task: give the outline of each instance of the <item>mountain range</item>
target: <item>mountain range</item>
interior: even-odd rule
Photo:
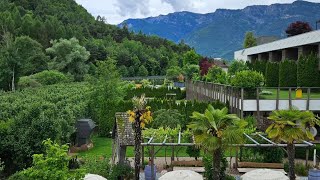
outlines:
[[[315,3],[299,0],[289,4],[256,5],[234,10],[226,9],[217,9],[214,13],[200,14],[189,12],[177,12],[166,15],[162,15],[155,17],[151,17],[143,19],[130,19],[123,21],[119,26],[126,24],[129,28],[135,32],[142,32],[149,35],[155,35],[172,40],[178,43],[182,41],[195,48],[197,52],[205,56],[232,60],[234,51],[241,49],[246,31],[253,31],[256,37],[263,36],[276,36],[283,39],[286,36],[285,31],[289,24],[296,21],[306,21],[315,29],[315,22],[320,19],[320,3]]]

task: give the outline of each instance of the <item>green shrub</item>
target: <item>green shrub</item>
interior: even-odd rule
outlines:
[[[21,77],[18,82],[18,85],[19,89],[23,89],[27,88],[31,87],[29,88],[34,88],[42,86],[43,85],[31,77],[29,76],[24,76],[26,77]]]
[[[46,150],[46,154],[33,154],[33,166],[18,173],[9,179],[15,179],[20,178],[28,180],[35,179],[42,179],[59,180],[74,179],[76,180],[84,178],[85,175],[84,170],[80,169],[70,171],[68,167],[69,161],[72,158],[67,154],[68,150],[68,146],[66,145],[61,146],[52,142],[49,138],[49,140],[44,141],[45,148]]]
[[[32,78],[43,85],[49,85],[61,83],[70,82],[72,81],[72,77],[70,77],[58,71],[52,70],[48,71],[48,70],[44,71],[43,71],[36,74],[32,75]]]
[[[297,65],[295,61],[286,60],[281,62],[280,61],[279,68],[279,86],[282,87],[296,87],[297,85]]]
[[[277,147],[271,147],[269,148],[242,148],[241,152],[242,156],[242,161],[256,162],[273,163],[281,163],[283,160],[284,156],[284,152],[281,148]]]
[[[276,62],[268,62],[266,66],[266,74],[265,72],[266,86],[269,87],[278,87],[279,85],[279,64]]]
[[[320,82],[319,63],[319,59],[315,54],[311,54],[306,56],[301,56],[298,61],[297,72],[297,85],[301,87],[318,87],[320,86]]]
[[[244,70],[248,70],[249,69],[248,66],[247,62],[240,60],[241,61],[235,60],[233,60],[228,69],[228,73],[231,75],[235,75],[236,73]]]
[[[227,84],[228,80],[228,78],[227,74],[222,68],[217,66],[214,66],[210,68],[206,76],[205,75],[205,80],[211,82],[213,82],[221,84]]]
[[[125,179],[133,179],[134,172],[132,167],[129,165],[124,165],[118,164],[114,166],[113,166],[110,174],[108,178],[107,179],[115,180],[121,178],[121,177]]]
[[[82,168],[86,170],[86,173],[95,174],[102,176],[106,178],[109,176],[109,170],[110,168],[109,161],[110,163],[109,159],[105,158],[87,158]]]
[[[200,149],[198,147],[192,146],[188,146],[186,150],[186,152],[189,156],[190,157],[194,157],[197,161],[198,157],[200,157]]]
[[[177,109],[161,109],[159,110],[154,112],[153,117],[154,120],[151,124],[152,128],[157,128],[162,127],[167,128],[165,127],[176,128],[179,124],[180,126],[185,124],[187,124],[182,122],[184,118],[179,112]]]
[[[205,155],[203,158],[203,163],[205,168],[204,177],[207,179],[213,179],[213,173],[212,169],[213,169],[212,165],[213,165],[212,163],[214,160],[212,156],[213,155]],[[226,174],[225,172],[228,165],[227,161],[225,157],[223,157],[221,161],[220,176],[220,178],[221,176],[223,180],[224,179],[226,178]]]
[[[304,163],[298,162],[299,163],[295,163],[295,173],[299,176],[308,176],[309,167],[306,167]]]
[[[231,80],[231,85],[238,87],[241,87],[247,89],[255,89],[256,87],[260,87],[264,85],[265,80],[263,75],[256,71],[247,70],[236,73],[236,74]]]

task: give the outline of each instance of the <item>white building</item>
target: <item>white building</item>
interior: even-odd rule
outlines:
[[[277,61],[286,60],[284,59],[293,60],[297,60],[300,55],[309,54],[307,53],[314,52],[320,56],[320,30],[316,30],[318,31],[313,31],[306,33],[290,37],[272,42],[253,47],[236,51],[234,54],[234,59],[238,60],[242,60],[249,61],[253,62],[257,60]]]

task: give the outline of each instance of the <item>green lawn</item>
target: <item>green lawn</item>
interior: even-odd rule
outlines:
[[[277,97],[277,89],[264,89],[264,91],[268,91],[272,93],[271,95],[260,95],[260,98],[263,99],[276,99]],[[280,99],[289,99],[289,90],[280,90],[280,91],[279,95]],[[315,90],[311,89],[310,99],[320,99],[320,92],[315,92]],[[296,99],[295,89],[292,89],[291,95],[292,99]],[[302,99],[307,99],[307,92],[303,92],[303,95]]]
[[[78,155],[80,158],[89,159],[102,157],[111,158],[112,154],[112,139],[103,137],[99,137],[95,136],[92,139],[94,146],[93,148],[89,150],[84,152],[80,152]],[[186,152],[186,147],[175,147],[175,152],[176,154],[179,149],[178,156],[181,157],[189,157],[187,153]],[[156,155],[156,157],[164,157],[165,155],[165,147],[161,148],[162,147],[155,147],[155,152],[159,151]],[[134,157],[134,152],[133,147],[128,147],[127,152],[127,157]],[[171,157],[171,147],[167,147],[167,157]],[[145,148],[145,157],[148,157],[148,148]],[[225,154],[225,156],[230,156],[230,152],[228,150]],[[233,156],[236,153],[232,152]],[[203,154],[203,153],[204,152],[200,153]]]

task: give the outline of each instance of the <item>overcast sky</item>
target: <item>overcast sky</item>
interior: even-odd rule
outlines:
[[[143,18],[153,16],[157,16],[161,14],[165,15],[166,14],[179,11],[188,11],[200,13],[204,13],[213,12],[219,8],[232,9],[240,9],[250,5],[267,5],[275,3],[290,3],[295,0],[75,0],[80,4],[88,10],[92,14],[95,16],[100,15],[106,17],[108,23],[113,24],[119,24],[124,20],[130,18]],[[320,2],[320,0],[307,0],[313,2]]]

